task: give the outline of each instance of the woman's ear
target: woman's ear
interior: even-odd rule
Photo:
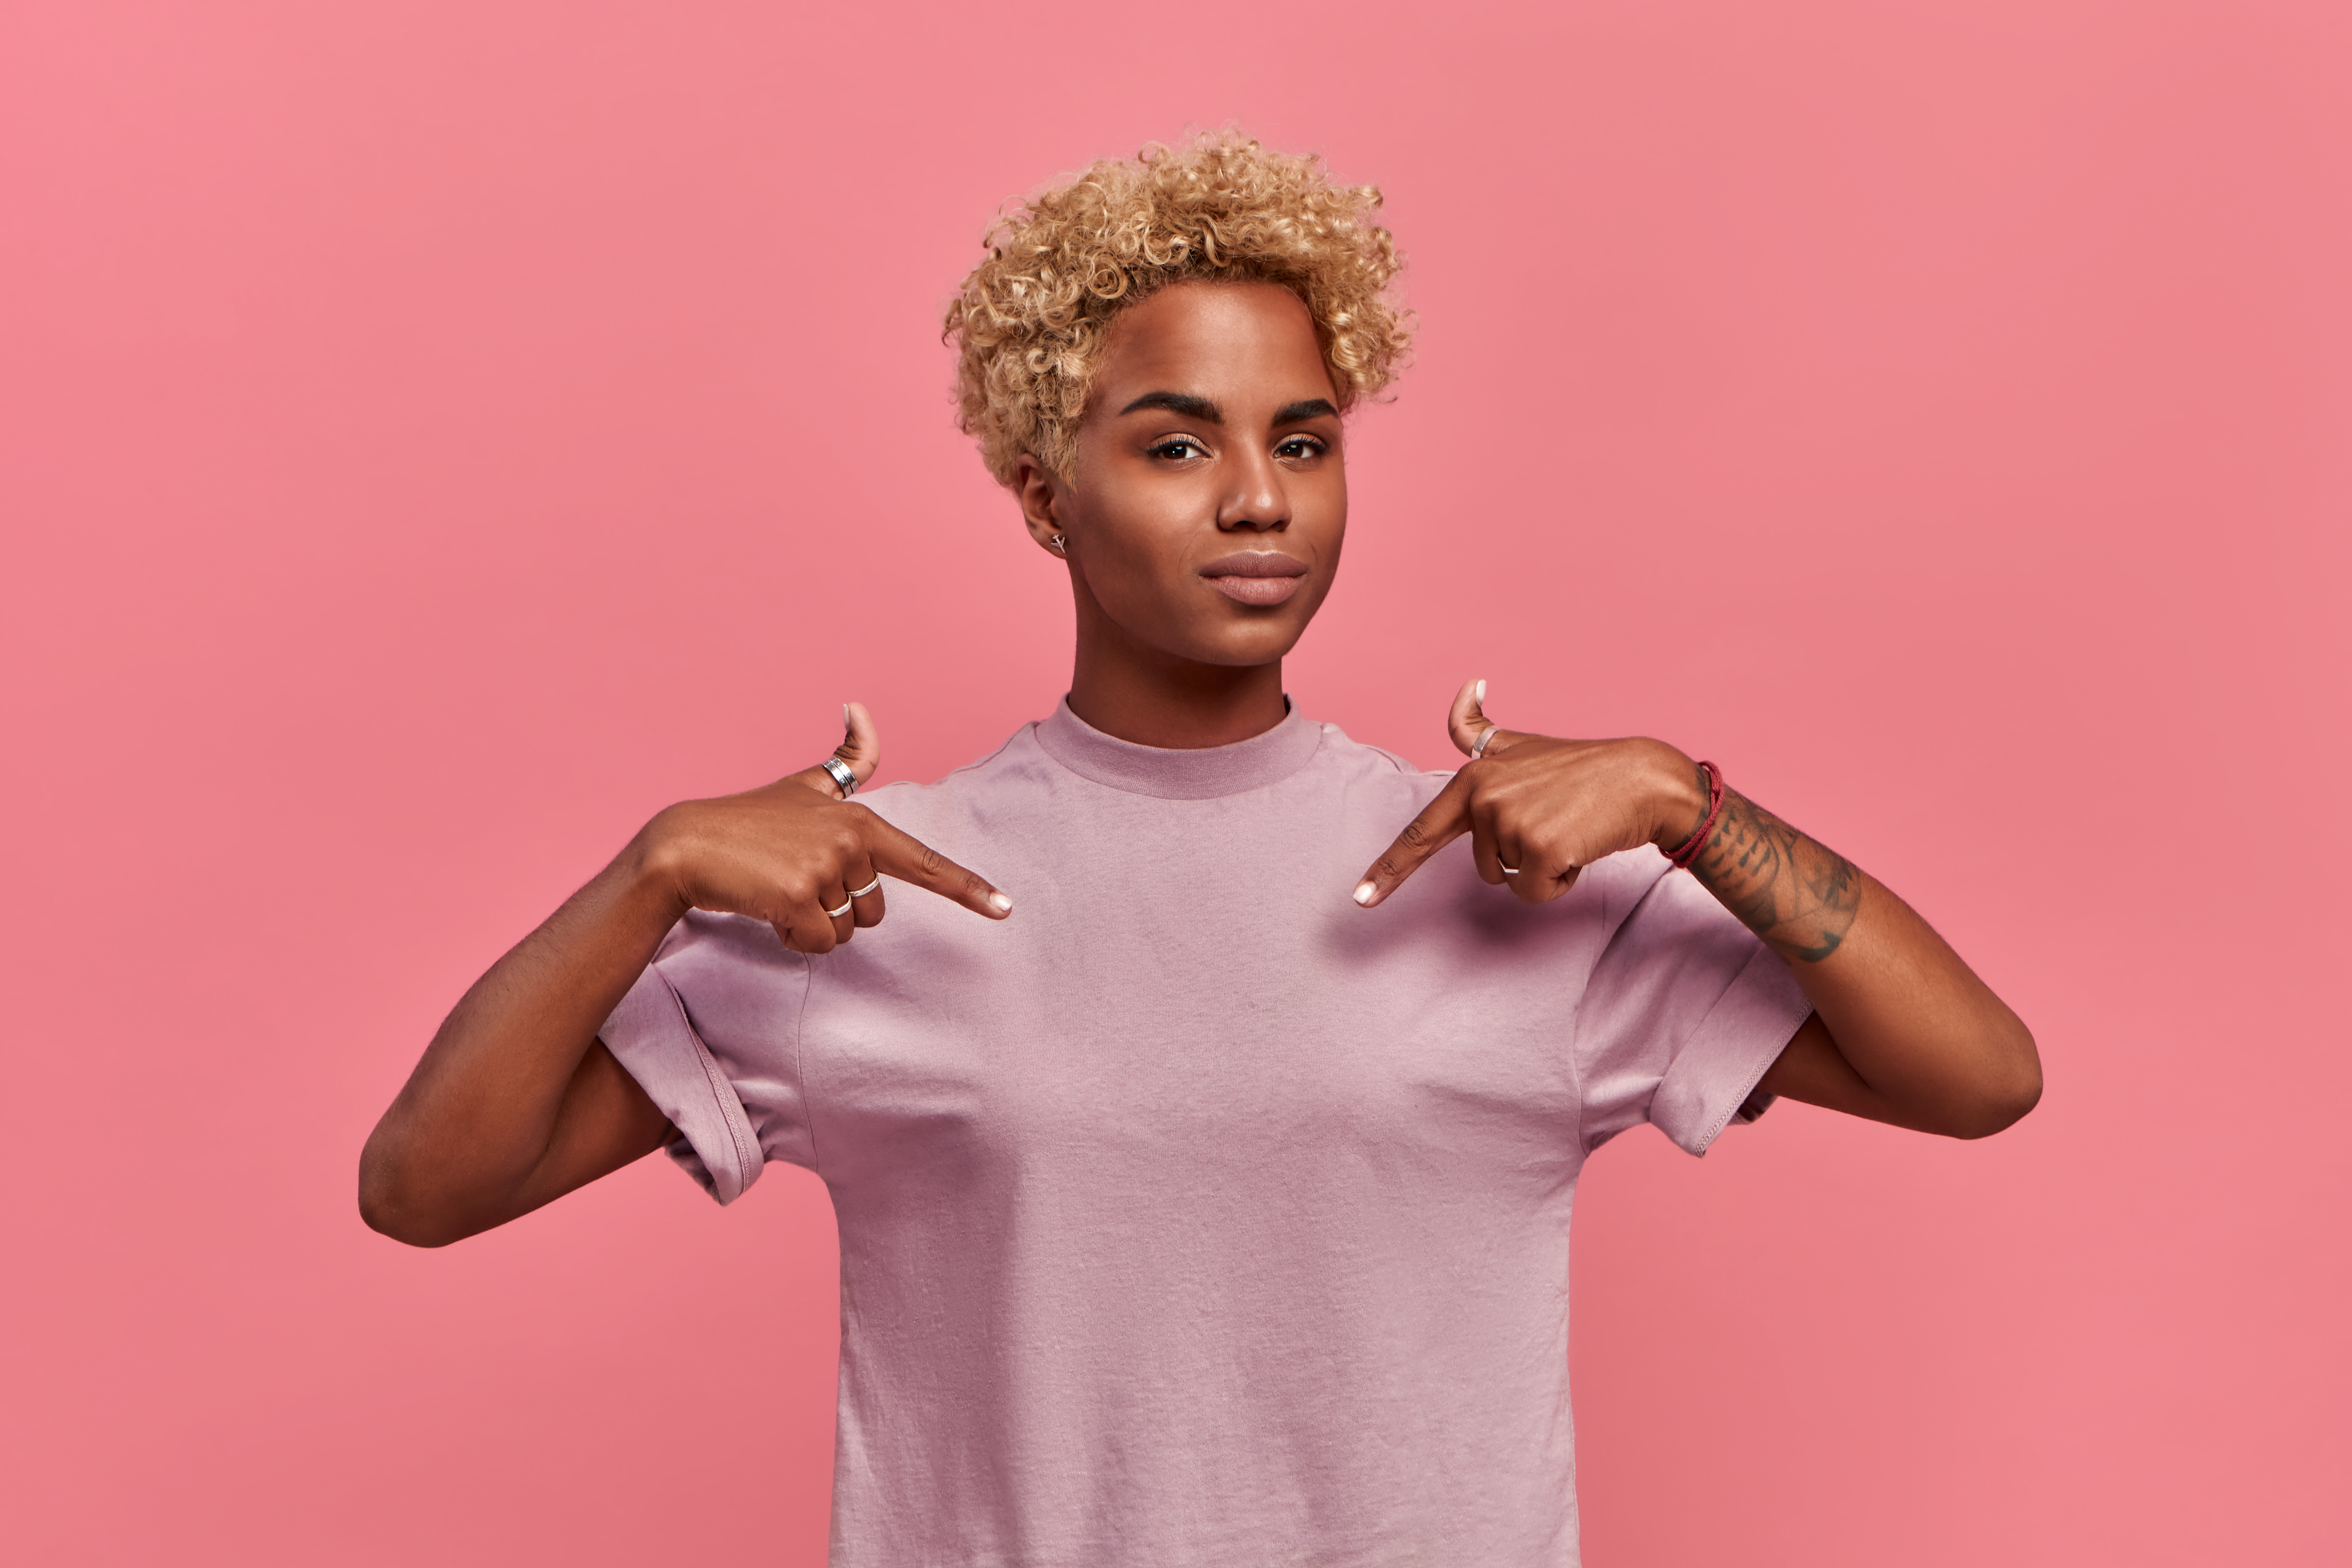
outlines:
[[[1066,554],[1064,542],[1068,532],[1069,499],[1060,481],[1034,456],[1024,452],[1017,457],[1015,472],[1010,486],[1020,504],[1028,531],[1038,544],[1057,555]]]

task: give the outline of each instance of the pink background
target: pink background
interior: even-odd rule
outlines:
[[[653,1161],[499,1234],[422,1254],[366,1233],[352,1202],[359,1142],[451,1000],[659,805],[808,763],[852,695],[880,715],[891,776],[934,776],[1049,708],[1066,669],[1067,598],[949,422],[935,318],[995,203],[1060,168],[1226,117],[1385,185],[1426,330],[1398,400],[1360,421],[1349,577],[1290,674],[1310,711],[1436,765],[1454,683],[1482,674],[1514,726],[1668,736],[1910,895],[2037,1028],[2049,1068],[2043,1109],[1992,1143],[1953,1145],[1787,1107],[1698,1164],[1646,1132],[1612,1146],[1585,1185],[1575,1345],[1590,1561],[1607,1565],[2332,1563],[2347,1531],[2345,935],[2348,521],[2352,509],[2352,26],[2343,5],[2051,0],[1382,8],[207,4],[11,0],[0,26],[0,496],[5,513],[6,1204],[0,1494],[11,1558],[49,1563],[821,1562],[835,1316],[830,1213],[814,1179],[785,1167],[724,1215]]]

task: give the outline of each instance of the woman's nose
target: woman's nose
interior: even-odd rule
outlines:
[[[1236,475],[1237,482],[1219,510],[1217,522],[1220,529],[1266,531],[1283,529],[1290,520],[1290,509],[1278,466],[1267,456],[1260,453],[1254,460],[1244,465]]]

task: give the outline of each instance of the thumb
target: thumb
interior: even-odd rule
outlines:
[[[864,784],[876,773],[879,758],[878,732],[865,705],[854,701],[844,704],[845,737],[831,755],[848,769],[858,785]],[[842,794],[836,781],[820,764],[789,775],[789,782],[800,784],[831,798]]]
[[[877,731],[867,710],[862,703],[852,701],[844,704],[845,739],[833,754],[848,767],[861,785],[867,782],[877,771],[880,755]]]
[[[1501,730],[1484,713],[1483,705],[1486,693],[1486,680],[1480,679],[1467,681],[1457,694],[1449,711],[1448,725],[1450,739],[1465,756],[1476,756],[1501,749],[1510,733]],[[1491,731],[1495,731],[1482,751],[1479,742]]]

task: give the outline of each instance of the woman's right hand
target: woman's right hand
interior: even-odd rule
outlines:
[[[821,953],[883,918],[880,875],[912,882],[995,920],[1009,914],[1012,901],[988,883],[850,801],[821,765],[748,794],[677,805],[662,811],[615,859],[480,978],[453,1009],[362,1152],[361,1211],[373,1228],[414,1245],[438,1246],[506,1222],[656,1149],[670,1133],[665,1114],[598,1038],[598,1032],[656,953],[666,934],[689,907],[740,914],[769,921],[790,948]],[[872,775],[879,750],[870,718],[853,703],[838,760],[859,784]]]
[[[822,763],[745,794],[671,805],[648,824],[642,839],[647,869],[672,889],[677,907],[739,914],[768,921],[788,948],[820,954],[885,918],[882,876],[915,884],[993,920],[1009,916],[1012,900],[993,886],[854,802],[845,800]],[[845,737],[834,754],[860,784],[872,776],[879,758],[877,733],[864,706],[853,702],[845,707]]]

